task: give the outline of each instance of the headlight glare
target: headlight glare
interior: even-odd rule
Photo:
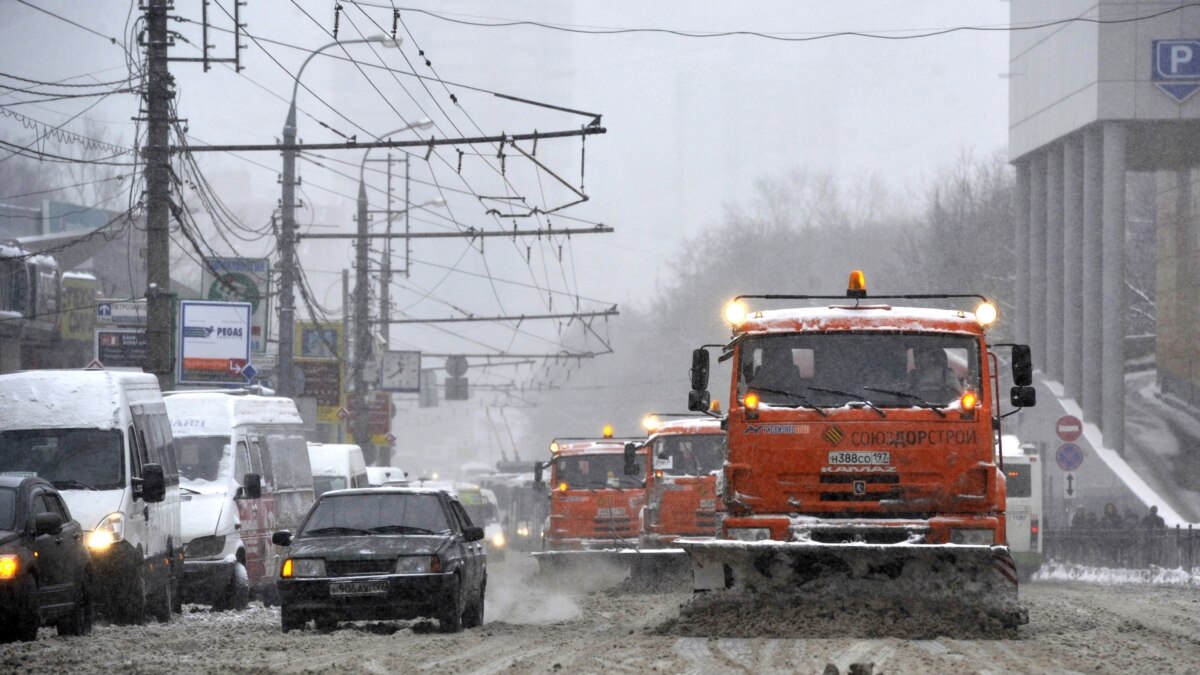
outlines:
[[[0,555],[0,579],[11,579],[15,577],[19,571],[20,565],[18,556],[13,554]]]
[[[97,552],[105,550],[113,544],[124,540],[124,529],[125,519],[123,513],[115,512],[102,519],[92,531],[87,534],[86,544],[90,550]]]

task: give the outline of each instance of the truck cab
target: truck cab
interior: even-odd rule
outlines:
[[[558,439],[551,443],[549,494],[550,507],[549,524],[543,536],[544,549],[550,551],[570,551],[614,548],[636,548],[639,536],[638,515],[646,501],[643,478],[647,451],[643,448],[635,453],[633,471],[626,473],[624,441],[610,438],[595,439]]]
[[[642,444],[650,461],[645,463],[646,503],[641,521],[640,542],[642,548],[661,548],[669,545],[680,537],[711,537],[717,534],[719,513],[725,509],[717,491],[718,475],[722,473],[726,454],[725,435],[718,418],[673,419],[661,421],[651,415],[643,424],[652,435]]]

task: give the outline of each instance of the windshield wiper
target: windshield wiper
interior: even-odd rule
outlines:
[[[807,389],[815,391],[819,391],[852,398],[858,396],[858,394],[842,390],[813,386],[808,386]],[[886,417],[886,413],[880,408],[868,399],[864,398],[861,400],[853,401],[848,401],[846,405],[851,405],[855,403],[861,403],[876,412],[882,417]]]
[[[328,527],[320,528],[304,531],[301,536],[314,536],[340,534],[371,534],[370,531],[356,528],[337,526],[332,526]]]
[[[434,531],[429,529],[416,526],[402,525],[387,525],[369,528],[370,532],[386,533],[387,532],[411,533],[422,534],[438,534]]]
[[[860,387],[865,390],[896,396],[917,402],[918,407],[932,410],[936,412],[942,417],[946,417],[945,412],[938,405],[928,401],[917,395],[902,391],[879,388],[867,386]]]
[[[73,479],[62,479],[51,481],[51,484],[58,489],[84,489],[94,491],[99,491],[99,489],[89,484]]]
[[[799,407],[801,407],[814,410],[824,417],[828,416],[826,412],[820,407],[814,404],[802,394],[795,392],[759,387],[751,385],[750,388],[757,391],[764,392],[773,393],[791,397],[799,400]],[[772,402],[767,405],[775,405]]]

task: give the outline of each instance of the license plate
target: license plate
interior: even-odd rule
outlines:
[[[833,465],[891,465],[890,452],[886,451],[868,451],[864,452],[848,451],[834,451],[829,453],[828,458],[828,464]]]
[[[364,580],[362,581],[356,581],[334,582],[330,584],[329,589],[330,595],[365,595],[386,594],[388,589],[388,585],[386,580]]]

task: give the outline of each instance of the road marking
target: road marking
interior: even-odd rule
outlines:
[[[913,640],[912,644],[932,654],[938,655],[950,653],[951,650],[946,646],[937,640]]]

